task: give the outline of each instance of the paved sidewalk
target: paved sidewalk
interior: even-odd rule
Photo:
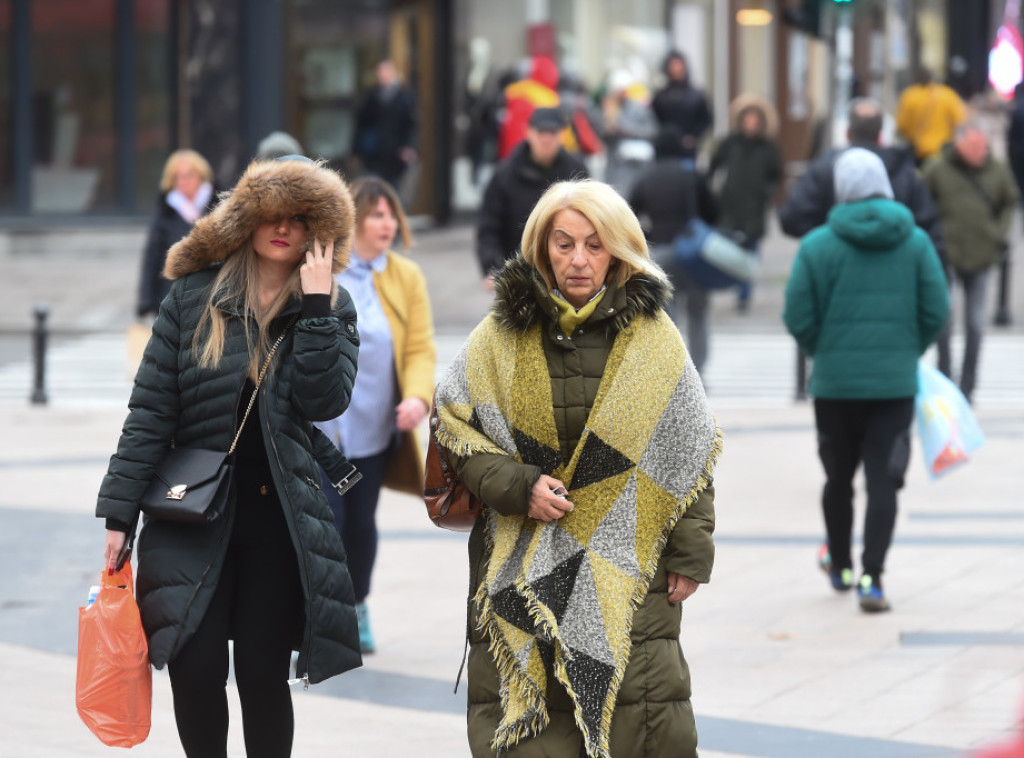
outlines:
[[[895,611],[875,618],[859,613],[853,597],[835,595],[814,563],[822,528],[818,505],[821,478],[809,405],[767,407],[715,406],[727,441],[717,478],[718,554],[713,582],[687,601],[682,642],[692,668],[703,758],[951,758],[1009,735],[1024,702],[1024,483],[1020,459],[1024,441],[1024,409],[992,405],[978,410],[988,440],[971,464],[934,483],[926,478],[917,441],[885,582]],[[73,705],[77,612],[102,562],[102,527],[92,516],[96,492],[125,414],[117,409],[0,407],[0,646],[0,758],[111,755],[79,722]],[[381,505],[382,541],[370,604],[380,649],[357,671],[296,694],[296,757],[345,755],[465,757],[464,690],[451,694],[462,653],[466,568],[464,537],[433,528],[415,498],[386,493]],[[71,339],[70,332],[122,331],[131,320],[142,230],[61,238],[61,249],[32,250],[30,239],[0,253],[0,362],[24,358],[32,303],[49,300],[56,340]],[[426,272],[439,333],[464,336],[486,311],[490,298],[480,286],[468,225],[420,233],[415,255]],[[779,333],[783,283],[796,243],[773,234],[765,244],[763,275],[749,314],[736,314],[730,295],[717,296],[713,303],[714,330],[739,334]],[[155,676],[153,734],[132,755],[179,756],[166,674]],[[1015,270],[1013,334],[1024,333],[1024,275]],[[243,755],[237,717],[231,732],[232,755]]]
[[[894,612],[876,617],[860,613],[852,596],[835,595],[813,563],[822,528],[816,504],[820,482],[810,409],[804,405],[783,409],[716,409],[727,439],[717,479],[718,554],[713,581],[687,602],[682,642],[691,663],[704,758],[862,758],[949,758],[1008,735],[1024,697],[1024,527],[1019,458],[1024,432],[1024,411],[983,413],[988,440],[973,463],[937,482],[927,481],[916,448],[886,578]],[[5,577],[0,600],[0,756],[60,758],[111,754],[78,721],[73,704],[76,613],[101,562],[102,529],[91,515],[96,489],[118,434],[122,413],[42,409],[4,409],[0,447],[0,564]],[[387,493],[381,507],[382,540],[371,605],[380,652],[367,658],[365,668],[296,694],[296,755],[464,756],[464,690],[451,694],[461,655],[466,561],[463,536],[440,531],[427,522],[418,499]],[[179,755],[165,673],[154,680],[154,725],[150,739],[132,752],[141,756]],[[236,705],[231,754],[242,755]]]

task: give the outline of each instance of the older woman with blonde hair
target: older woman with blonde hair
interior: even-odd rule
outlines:
[[[188,234],[197,220],[208,213],[215,202],[214,180],[213,171],[204,157],[192,149],[181,149],[173,152],[165,162],[159,186],[159,192],[144,249],[136,310],[139,317],[155,316],[161,302],[170,290],[171,282],[162,275],[168,251],[177,242]]]
[[[663,309],[671,290],[664,273],[651,261],[641,227],[626,202],[607,184],[585,180],[555,183],[537,203],[523,231],[522,253],[496,275],[494,309],[476,328],[438,387],[439,441],[453,453],[460,478],[486,505],[470,537],[469,741],[473,756],[696,756],[696,730],[690,700],[690,678],[679,644],[682,602],[710,577],[714,551],[713,469],[721,447],[721,436],[679,332]]]

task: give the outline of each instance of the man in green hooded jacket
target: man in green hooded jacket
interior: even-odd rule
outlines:
[[[863,462],[867,495],[861,577],[858,586],[859,604],[864,611],[881,611],[890,608],[880,582],[895,523],[898,490],[902,487],[910,451],[910,426],[914,411],[918,360],[946,323],[950,303],[942,269],[928,235],[914,224],[913,214],[895,199],[882,159],[864,148],[850,148],[836,160],[834,176],[836,206],[830,211],[827,224],[804,236],[786,287],[783,320],[803,351],[814,360],[809,392],[814,398],[819,453],[826,475],[822,504],[828,540],[818,556],[836,591],[849,591],[853,585],[851,538],[853,515],[852,477]]]

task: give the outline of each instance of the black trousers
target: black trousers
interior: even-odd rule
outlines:
[[[238,490],[235,519],[223,570],[211,603],[197,631],[169,666],[178,732],[187,758],[227,758],[228,705],[225,687],[229,671],[228,639],[233,639],[235,679],[241,702],[244,738],[247,758],[289,758],[295,724],[288,681],[292,646],[299,641],[303,620],[303,596],[296,558],[280,503],[271,484],[266,484],[266,494],[261,494],[259,482],[236,476]]]
[[[863,572],[880,580],[893,533],[897,510],[897,491],[902,488],[910,454],[910,426],[914,411],[913,397],[883,400],[846,400],[816,399],[814,404],[819,454],[827,477],[821,501],[833,566],[837,569],[852,568],[851,545],[853,518],[853,477],[859,465],[863,462],[867,494],[862,561]]]
[[[357,604],[364,602],[369,594],[378,545],[378,535],[375,517],[381,489],[383,485],[392,453],[390,449],[365,458],[354,458],[350,461],[363,476],[344,496],[340,496],[331,484],[325,471],[321,470],[323,490],[328,500],[344,545]]]

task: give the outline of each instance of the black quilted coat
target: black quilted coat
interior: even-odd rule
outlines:
[[[169,444],[227,451],[234,436],[249,357],[244,322],[228,305],[228,331],[219,368],[199,369],[190,346],[216,271],[210,264],[226,256],[215,243],[228,238],[221,227],[249,226],[272,213],[308,211],[310,235],[336,239],[336,269],[344,265],[351,225],[351,203],[343,183],[326,187],[326,195],[341,193],[341,208],[320,204],[325,188],[321,186],[296,209],[290,203],[310,181],[318,183],[312,165],[265,169],[276,183],[283,170],[285,190],[277,195],[259,174],[268,164],[244,175],[233,195],[199,223],[192,234],[170,252],[167,269],[175,281],[161,308],[137,376],[121,438],[98,495],[97,516],[128,525],[138,516],[138,501]],[[312,422],[338,417],[348,406],[355,375],[358,346],[355,309],[347,292],[340,290],[330,317],[300,317],[283,340],[257,396],[264,443],[298,562],[305,609],[297,672],[312,684],[361,665],[353,592],[340,539],[323,492],[313,451],[320,448]],[[137,593],[152,663],[159,669],[175,657],[195,632],[208,607],[221,572],[234,518],[233,501],[224,517],[209,524],[181,524],[147,519],[139,536]],[[271,340],[301,311],[298,297],[273,321]]]

